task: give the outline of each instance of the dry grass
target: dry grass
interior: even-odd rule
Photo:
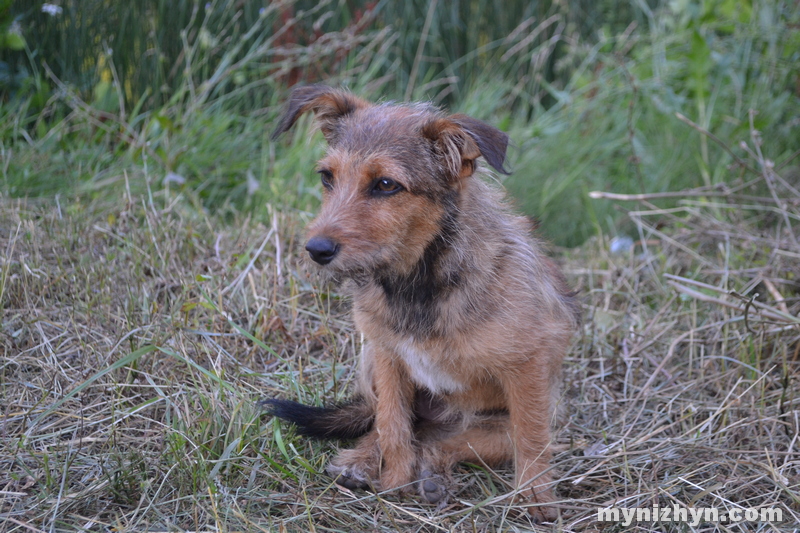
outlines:
[[[275,212],[271,220],[224,222],[206,216],[175,192],[140,198],[128,196],[90,203],[1,200],[0,212],[0,302],[4,308],[0,336],[0,531],[528,531],[534,527],[508,503],[509,471],[492,472],[478,465],[459,467],[455,491],[446,507],[437,509],[387,494],[350,493],[320,474],[332,450],[331,444],[310,442],[258,413],[255,400],[277,395],[309,402],[331,402],[346,396],[359,341],[348,319],[347,303],[334,293],[320,292],[298,264],[298,237],[307,215]],[[566,364],[566,414],[555,463],[563,511],[559,529],[569,531],[623,530],[623,526],[596,523],[597,508],[680,504],[686,507],[780,507],[784,523],[683,525],[638,522],[639,531],[793,530],[800,521],[800,405],[797,398],[800,342],[800,246],[797,239],[800,197],[796,189],[766,165],[764,173],[738,187],[687,192],[677,209],[660,209],[639,197],[643,209],[630,214],[641,239],[631,252],[611,256],[605,238],[560,255],[567,271],[584,298],[587,320]]]

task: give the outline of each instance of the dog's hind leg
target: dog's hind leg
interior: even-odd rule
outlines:
[[[420,463],[418,467],[418,480],[417,488],[420,495],[430,503],[437,503],[446,495],[447,487],[450,483],[452,469],[458,462],[469,462],[491,466],[498,466],[512,461],[514,457],[513,442],[510,435],[508,414],[501,413],[487,417],[482,417],[475,421],[463,431],[450,433],[443,438],[437,440],[429,439],[419,443],[422,449]]]
[[[378,444],[378,433],[374,429],[360,439],[354,448],[341,450],[326,468],[326,472],[335,479],[336,483],[350,489],[366,489],[370,488],[379,489],[380,485],[378,481],[380,466],[380,450]]]

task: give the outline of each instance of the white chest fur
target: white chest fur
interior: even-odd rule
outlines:
[[[408,365],[412,380],[418,385],[427,389],[436,394],[452,393],[462,389],[463,385],[437,363],[431,355],[421,348],[411,339],[406,339],[397,345],[397,352]]]

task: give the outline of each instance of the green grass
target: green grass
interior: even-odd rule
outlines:
[[[529,22],[521,32],[508,25],[507,39],[487,32],[484,19],[455,13],[457,3],[433,10],[426,61],[449,66],[450,71],[418,68],[418,79],[410,91],[398,76],[408,80],[417,49],[399,41],[410,37],[397,27],[345,31],[353,21],[330,22],[345,13],[329,3],[301,13],[301,4],[292,4],[299,26],[275,27],[280,10],[270,8],[263,17],[244,10],[241,25],[229,27],[222,22],[237,13],[227,2],[219,3],[220,19],[199,13],[197,35],[187,41],[172,70],[188,73],[173,85],[170,98],[160,104],[145,98],[132,100],[124,83],[114,86],[111,65],[98,69],[90,93],[55,77],[43,82],[44,68],[30,79],[56,90],[44,105],[38,93],[19,92],[0,114],[3,190],[16,197],[79,193],[94,196],[163,188],[166,175],[205,209],[248,213],[264,219],[266,204],[311,211],[318,203],[312,168],[320,146],[299,129],[293,142],[268,140],[272,124],[287,94],[287,74],[303,76],[309,64],[327,64],[336,56],[339,65],[323,79],[332,84],[343,84],[367,98],[427,99],[451,103],[451,111],[471,114],[509,131],[514,147],[509,155],[514,174],[503,182],[526,213],[540,220],[543,233],[561,246],[575,246],[600,231],[613,233],[630,231],[620,213],[609,202],[588,202],[587,193],[596,189],[623,193],[654,192],[731,182],[741,175],[729,153],[676,118],[679,112],[732,148],[738,158],[746,155],[738,143],[749,138],[749,110],[754,110],[755,127],[770,141],[765,157],[780,164],[800,145],[800,101],[796,92],[800,43],[795,27],[800,13],[781,1],[763,1],[741,11],[730,11],[730,2],[708,0],[700,5],[641,10],[621,35],[598,30],[594,36],[571,32],[560,41],[534,40],[522,47],[526,34],[547,35],[557,18]],[[321,44],[281,48],[286,33],[321,17],[333,25]],[[437,52],[457,20],[469,20],[465,41],[451,48],[464,51],[460,58]],[[227,46],[209,50],[198,35],[201,29]],[[528,72],[521,67],[532,62],[549,65],[550,72]],[[379,14],[395,17],[389,6],[381,4]]]
[[[286,0],[278,3],[176,0],[144,0],[132,4],[103,0],[61,0],[62,15],[52,16],[42,11],[43,0],[10,1],[11,7],[0,23],[17,17],[23,35],[30,43],[28,52],[10,52],[5,60],[13,79],[0,79],[0,90],[26,91],[26,73],[35,76],[45,60],[58,77],[86,95],[92,94],[107,112],[119,107],[117,97],[105,98],[112,78],[111,66],[123,89],[122,101],[129,110],[137,105],[155,109],[172,102],[186,80],[185,63],[191,64],[188,73],[197,89],[225,64],[229,66],[256,55],[210,87],[219,94],[246,93],[249,105],[269,98],[277,79],[283,84],[293,79],[322,80],[338,76],[355,82],[367,67],[371,81],[383,78],[386,91],[394,95],[436,96],[450,103],[464,100],[471,82],[490,69],[505,79],[515,78],[531,94],[542,88],[535,75],[543,75],[550,84],[562,76],[554,65],[562,50],[552,50],[535,63],[529,57],[556,35],[588,36],[601,29],[616,35],[634,21],[645,25],[647,17],[638,6],[610,1],[572,0],[566,3],[547,0],[537,2],[488,0],[436,2],[421,0],[398,2],[361,0],[339,1]],[[366,66],[362,63],[367,43],[381,48],[379,59]],[[27,55],[37,56],[30,65]],[[652,0],[643,4],[658,5]]]

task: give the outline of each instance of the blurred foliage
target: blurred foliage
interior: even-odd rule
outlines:
[[[6,49],[17,50],[22,50],[25,46],[25,39],[20,35],[18,26],[13,25],[14,21],[11,15],[11,6],[12,0],[0,0],[0,50]]]
[[[0,54],[7,50],[22,50],[26,47],[24,38],[20,33],[19,28],[11,14],[11,8],[12,0],[0,0]],[[16,79],[8,63],[2,60],[3,55],[0,55],[0,91],[10,90],[18,85],[20,80]]]
[[[561,38],[590,35],[601,26],[612,32],[622,31],[633,21],[644,23],[641,10],[627,3],[620,7],[613,1],[572,0],[568,2],[479,0],[379,2],[373,0],[323,1],[302,0],[278,2],[233,0],[144,0],[130,3],[111,0],[65,0],[57,2],[62,11],[55,15],[42,7],[49,4],[40,0],[16,0],[11,11],[21,23],[28,41],[35,44],[35,64],[47,64],[54,74],[86,98],[101,84],[112,82],[112,74],[120,84],[125,105],[157,108],[169,102],[188,80],[199,86],[226,58],[236,63],[255,47],[268,44],[258,60],[229,73],[221,91],[249,83],[253,102],[263,101],[275,81],[290,85],[299,81],[311,82],[339,77],[362,51],[353,42],[341,43],[330,35],[344,30],[348,37],[390,30],[392,35],[382,42],[381,61],[369,71],[374,80],[383,78],[390,93],[403,97],[410,82],[438,100],[453,104],[475,76],[487,68],[504,77],[514,76],[521,90],[534,95],[541,86],[538,76],[552,84],[557,76],[552,66],[562,52]],[[325,49],[326,60],[294,61],[298,53],[309,47]],[[22,52],[10,55],[9,64],[18,71],[29,70],[29,58]],[[531,52],[549,42],[539,57],[531,58]],[[239,52],[231,56],[225,53],[240,44]]]
[[[748,155],[739,143],[751,143],[749,110],[754,110],[753,126],[765,143],[763,149],[768,159],[781,162],[800,147],[800,11],[790,2],[702,1],[677,0],[649,14],[646,29],[626,35],[603,34],[598,42],[585,42],[572,48],[572,56],[563,59],[561,67],[573,74],[567,90],[553,93],[560,100],[529,123],[512,130],[512,137],[523,140],[513,174],[505,183],[526,211],[537,216],[546,232],[559,243],[573,245],[600,231],[613,234],[621,230],[619,216],[610,201],[589,200],[588,191],[597,190],[625,193],[659,192],[734,182],[743,178],[743,169],[736,165],[730,153],[674,117],[680,112],[744,158]],[[795,183],[800,182],[800,171],[789,170]]]

